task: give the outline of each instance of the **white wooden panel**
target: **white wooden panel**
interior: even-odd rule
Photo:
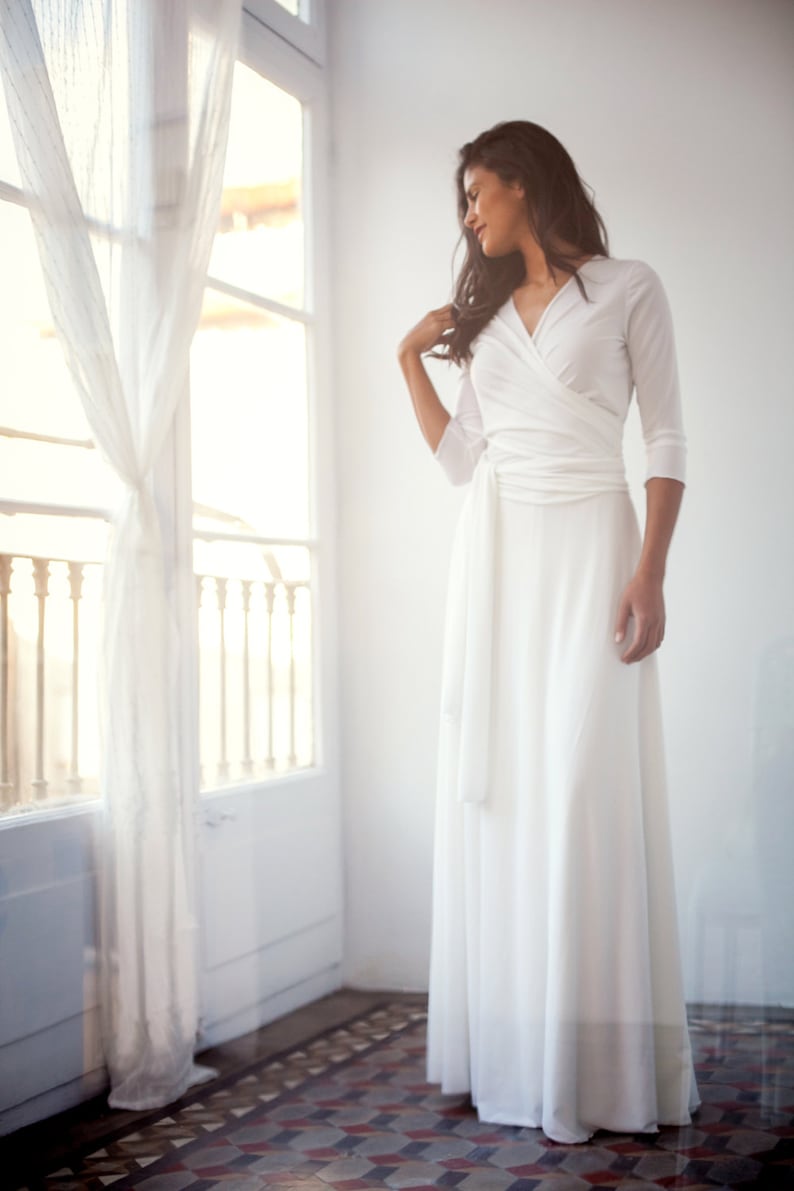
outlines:
[[[91,1072],[99,1073],[106,1080],[106,1074],[99,1044],[97,1026],[93,1012],[61,1021],[35,1034],[23,1037],[0,1048],[0,1111],[4,1111],[62,1084],[66,1084]]]
[[[109,1086],[107,1071],[103,1066],[69,1081],[48,1089],[41,1094],[18,1104],[0,1113],[0,1136],[7,1135],[23,1127],[64,1111],[104,1093]]]
[[[207,807],[210,825],[205,824],[202,840],[202,898],[203,964],[209,970],[249,954],[323,920],[342,915],[341,869],[338,814],[324,792],[294,785],[283,793],[264,791],[225,796]]]
[[[84,817],[26,825],[23,831],[0,831],[0,1045],[22,1039],[82,1013],[88,1004],[95,1004],[94,874],[89,825]]]
[[[340,962],[340,929],[338,917],[334,917],[270,946],[248,954],[204,974],[204,1002],[203,1031],[211,1031],[221,1023],[246,1011],[253,1011],[247,1029],[253,1029],[271,1019],[266,1016],[265,1003],[274,996],[314,976],[329,972],[338,973]],[[332,987],[339,987],[342,983],[337,974],[332,982]]]

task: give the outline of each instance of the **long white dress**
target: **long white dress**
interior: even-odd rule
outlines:
[[[662,281],[646,262],[594,256],[579,269],[589,302],[572,276],[553,297],[531,336],[510,297],[473,341],[471,365],[462,371],[456,407],[435,454],[453,484],[469,483],[452,542],[445,624],[436,804],[426,1075],[444,1094],[469,1091],[481,1121],[541,1128],[554,1141],[584,1142],[598,1129],[653,1133],[663,1124],[685,1125],[699,1103],[683,999],[667,801],[665,758],[656,652],[633,664],[619,660],[632,638],[633,619],[623,643],[613,641],[619,599],[640,558],[641,534],[625,476],[622,428],[635,391],[647,452],[647,475],[684,479],[686,455],[672,319]]]

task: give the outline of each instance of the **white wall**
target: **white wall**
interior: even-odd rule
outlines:
[[[443,605],[451,536],[464,491],[449,486],[420,434],[395,356],[397,341],[426,311],[451,300],[452,254],[457,237],[453,176],[459,146],[500,119],[527,118],[549,127],[569,149],[606,222],[613,256],[645,259],[660,272],[673,308],[689,446],[689,479],[669,558],[666,587],[668,630],[660,655],[687,993],[690,999],[794,1004],[792,881],[789,858],[794,801],[791,797],[794,664],[791,453],[794,425],[789,349],[794,313],[792,277],[794,6],[771,0],[531,0],[422,0],[346,0],[329,6],[333,123],[335,336],[341,531],[343,786],[346,797],[347,887],[346,979],[355,986],[426,989],[429,947],[434,789]],[[643,522],[642,441],[633,404],[627,432],[628,473]],[[456,390],[456,370],[430,360],[433,379],[448,406]]]

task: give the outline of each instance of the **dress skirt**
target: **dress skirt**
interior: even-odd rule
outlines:
[[[658,671],[655,652],[634,664],[620,661],[632,638],[633,619],[623,643],[613,641],[620,596],[636,568],[642,544],[637,517],[628,491],[618,489],[551,504],[500,498],[496,504],[487,800],[463,802],[456,795],[459,720],[441,716],[438,760],[426,1076],[446,1093],[469,1092],[481,1121],[540,1128],[558,1142],[584,1142],[598,1129],[653,1133],[661,1124],[686,1125],[698,1101],[682,990]],[[472,510],[464,503],[451,546],[443,667],[456,665],[456,609],[470,577]]]

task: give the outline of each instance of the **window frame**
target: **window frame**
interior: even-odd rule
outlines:
[[[309,6],[309,19],[305,20],[290,13],[276,0],[243,0],[243,22],[247,16],[271,30],[319,66],[326,66],[326,0],[300,0],[300,4]]]
[[[257,798],[293,784],[317,783],[334,790],[338,783],[338,716],[336,562],[332,548],[336,532],[332,405],[327,378],[331,377],[329,210],[330,174],[329,147],[330,139],[328,87],[325,70],[296,45],[288,44],[278,30],[264,25],[261,14],[272,5],[295,26],[304,24],[270,0],[245,1],[237,59],[298,99],[303,108],[304,167],[302,196],[305,232],[304,275],[304,307],[293,310],[260,295],[250,294],[209,275],[206,282],[253,304],[302,321],[306,329],[306,348],[309,502],[309,536],[299,542],[310,550],[311,562],[312,638],[312,718],[314,738],[314,763],[306,768],[249,780],[236,781],[200,790],[201,804],[256,791]],[[192,518],[190,395],[188,387],[174,421],[171,465],[162,474],[163,489],[170,489],[176,511],[173,547],[177,574],[185,577],[177,597],[187,623],[196,623],[192,554],[193,533]],[[195,770],[194,788],[199,791],[198,678],[198,634],[192,635],[192,658],[183,678],[183,738]],[[323,8],[314,0],[318,13]]]

